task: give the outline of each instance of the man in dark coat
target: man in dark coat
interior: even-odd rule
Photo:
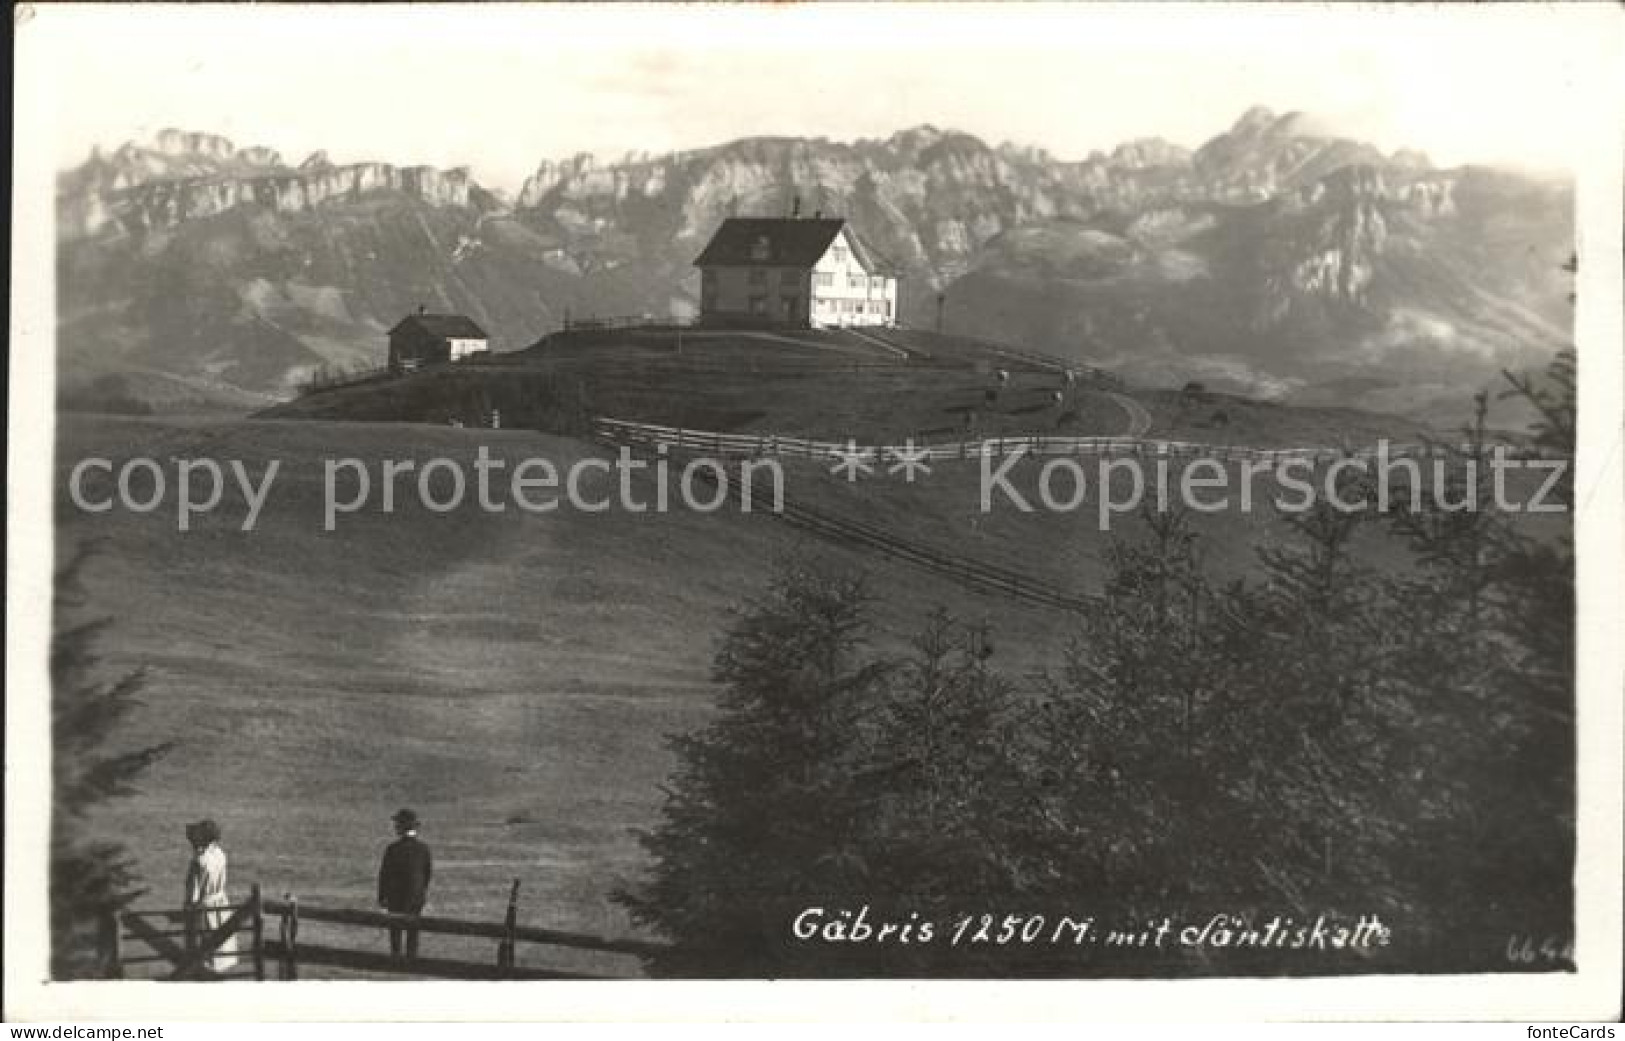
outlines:
[[[378,900],[381,907],[393,914],[418,916],[425,905],[431,874],[431,858],[429,848],[418,839],[419,819],[413,810],[403,808],[392,817],[398,838],[385,849],[379,874]],[[414,923],[389,926],[391,954],[399,958],[404,934],[406,958],[417,957],[419,933]]]

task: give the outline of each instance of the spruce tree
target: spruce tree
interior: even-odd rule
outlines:
[[[722,685],[717,718],[699,732],[671,740],[679,761],[658,827],[641,837],[655,864],[647,884],[615,894],[636,920],[672,940],[672,949],[649,966],[657,975],[697,977],[819,975],[840,970],[822,947],[791,942],[793,917],[808,907],[856,907],[873,884],[858,845],[863,799],[849,777],[862,769],[861,719],[878,697],[886,666],[865,661],[861,652],[869,632],[868,599],[862,579],[808,559],[782,565],[766,595],[741,611],[716,656],[713,676]]]
[[[1035,910],[1034,899],[1048,891],[1050,865],[1038,854],[1047,844],[1039,783],[1031,768],[1032,739],[1029,713],[1009,681],[993,668],[994,648],[988,628],[959,625],[945,609],[937,609],[911,643],[910,653],[889,670],[889,682],[868,729],[867,766],[852,780],[866,806],[861,849],[872,881],[869,901],[880,916],[892,921],[930,920],[944,930],[962,918],[1001,909]],[[929,945],[897,944],[870,953],[866,974],[897,976],[950,975],[1008,975],[1023,953],[1003,948],[955,948],[942,935]]]
[[[1538,537],[1531,523],[1500,512],[1487,491],[1491,446],[1486,427],[1487,396],[1479,395],[1474,422],[1464,430],[1465,446],[1444,449],[1442,487],[1426,487],[1388,520],[1411,549],[1416,565],[1391,596],[1392,651],[1385,671],[1390,703],[1403,720],[1394,729],[1396,747],[1408,750],[1396,774],[1410,783],[1403,799],[1407,843],[1391,854],[1393,873],[1408,882],[1414,903],[1410,932],[1421,961],[1443,967],[1511,970],[1504,947],[1513,934],[1563,940],[1572,934],[1574,822],[1574,557],[1570,535]],[[1509,375],[1513,395],[1526,397],[1537,413],[1534,444],[1558,454],[1571,450],[1574,426],[1573,357],[1567,351],[1553,361],[1545,380]],[[1559,503],[1573,502],[1566,476],[1555,493]],[[1476,495],[1468,475],[1477,470]]]
[[[59,979],[95,978],[111,967],[102,964],[98,933],[107,915],[122,908],[141,894],[134,864],[122,844],[92,834],[87,818],[100,806],[135,793],[134,781],[170,748],[169,744],[118,750],[117,731],[122,721],[141,704],[137,697],[145,682],[142,672],[131,672],[106,681],[102,676],[95,643],[110,623],[104,619],[69,621],[84,612],[84,598],[80,580],[92,552],[84,547],[55,575],[57,629],[52,638],[49,663],[52,688],[52,803],[49,895],[53,977]]]

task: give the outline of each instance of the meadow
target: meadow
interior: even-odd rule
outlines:
[[[368,509],[323,532],[322,460],[337,454],[369,460],[445,457],[470,465],[479,444],[508,461],[540,455],[562,466],[597,448],[548,435],[397,424],[137,419],[66,415],[59,432],[58,474],[86,456],[240,459],[256,474],[273,458],[283,463],[254,531],[241,531],[245,510],[231,499],[180,533],[171,513],[81,513],[62,492],[56,504],[59,557],[86,541],[101,545],[87,572],[88,612],[113,623],[101,644],[107,675],[146,669],[145,704],[122,736],[131,746],[172,739],[177,747],[143,779],[141,793],[112,807],[97,826],[129,845],[152,892],[145,906],[177,903],[188,853],[180,828],[205,815],[222,823],[236,892],[253,883],[321,905],[372,906],[378,856],[391,835],[388,818],[401,805],[418,809],[438,862],[430,907],[444,915],[500,919],[512,878],[523,880],[525,922],[604,935],[627,935],[630,927],[608,893],[639,870],[642,854],[632,831],[654,821],[671,761],[663,739],[705,720],[712,700],[709,663],[730,609],[762,586],[779,556],[810,549],[871,573],[882,632],[898,647],[935,605],[998,618],[998,628],[1024,634],[1009,654],[1018,671],[1039,665],[1015,648],[1061,643],[1066,620],[970,592],[935,576],[820,544],[762,515],[430,512],[413,501],[391,514]]]
[[[878,439],[963,425],[963,410],[986,404],[990,365],[868,365],[851,344],[767,354],[727,337],[710,346],[630,343],[598,354],[540,350],[460,371],[365,383],[303,398],[257,419],[111,417],[63,412],[58,433],[57,557],[88,541],[101,547],[86,574],[90,614],[111,620],[101,646],[107,675],[146,669],[145,705],[120,738],[132,746],[173,740],[177,747],[145,777],[140,793],[108,809],[96,826],[129,846],[151,891],[144,906],[176,904],[186,863],[182,824],[210,815],[223,825],[235,892],[259,881],[269,896],[292,892],[309,904],[370,908],[391,812],[404,805],[418,810],[437,860],[430,913],[499,920],[514,878],[521,879],[524,923],[618,937],[635,931],[610,894],[646,866],[635,832],[656,822],[673,760],[665,738],[705,722],[714,702],[710,663],[733,608],[763,588],[779,558],[808,551],[869,574],[881,650],[900,651],[935,606],[989,627],[999,670],[1025,685],[1056,666],[1076,624],[1070,616],[968,588],[940,574],[812,537],[772,516],[692,513],[430,511],[408,496],[390,514],[369,506],[323,531],[323,460],[455,459],[467,470],[481,446],[509,464],[540,455],[560,468],[612,450],[570,436],[404,421],[398,410],[446,400],[446,382],[498,384],[522,374],[575,374],[604,414],[751,432]],[[1133,537],[1135,520],[1102,532],[1090,505],[1073,514],[977,510],[977,461],[945,462],[918,484],[892,476],[845,482],[816,462],[786,463],[788,495],[815,508],[883,527],[902,539],[1023,573],[1074,595],[1100,590],[1114,537]],[[240,460],[255,474],[277,459],[282,466],[254,531],[241,531],[245,508],[233,496],[180,532],[170,511],[85,513],[69,502],[64,481],[75,461],[88,457]],[[1224,442],[1269,445],[1416,436],[1417,428],[1386,416],[1232,403]],[[1061,415],[1047,403],[1057,375],[1016,367],[995,406],[982,408],[983,433],[1053,432]],[[1281,521],[1265,509],[1198,517],[1206,554],[1222,574],[1247,574],[1257,544],[1277,539]],[[1120,434],[1129,417],[1108,392],[1080,386],[1068,434]],[[1152,436],[1195,437],[1205,419],[1173,396],[1134,392],[1162,425]],[[1360,550],[1370,563],[1402,570],[1410,561],[1395,537],[1372,531]],[[625,972],[590,961],[569,967]]]

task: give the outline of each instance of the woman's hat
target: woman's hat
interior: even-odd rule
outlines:
[[[404,808],[397,811],[391,818],[394,823],[408,829],[419,827],[419,819],[414,810]]]
[[[210,819],[203,819],[194,826],[198,837],[203,843],[218,842],[221,837],[221,830],[217,823]]]

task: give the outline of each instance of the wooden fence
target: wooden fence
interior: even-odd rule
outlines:
[[[1024,367],[1056,374],[1070,373],[1081,380],[1119,389],[1124,383],[1116,374],[1071,358],[1066,358],[1031,349],[989,342],[975,337],[955,337],[950,338],[973,344],[982,350]],[[892,345],[929,358],[935,354],[931,349],[890,335],[888,330],[871,328],[864,331]],[[900,331],[913,332],[925,332],[929,330],[908,326],[899,326]]]
[[[1034,435],[965,441],[920,443],[913,446],[918,458],[933,461],[1028,454],[1037,457],[1098,456],[1194,459],[1280,463],[1299,460],[1320,464],[1343,459],[1376,460],[1379,453],[1375,447],[1345,448],[1322,447],[1260,448],[1144,438],[1083,436],[1067,437]],[[864,446],[767,434],[733,434],[663,426],[602,417],[594,420],[594,432],[607,440],[632,445],[656,446],[717,456],[777,457],[827,460],[837,454],[855,451],[871,462],[905,450],[905,446]],[[1472,454],[1473,446],[1418,443],[1386,445],[1388,459],[1454,458]],[[1528,446],[1499,445],[1508,460],[1555,458],[1553,454]]]
[[[211,929],[205,927],[204,912],[192,907],[173,910],[127,910],[110,913],[103,925],[102,955],[106,975],[112,978],[142,977],[175,980],[265,979],[264,917],[267,908],[256,883],[246,903],[207,910],[226,914],[226,921]],[[247,950],[242,950],[242,938],[248,939]]]
[[[608,316],[566,317],[563,323],[563,331],[596,331],[638,329],[662,329],[695,328],[700,324],[698,318],[673,316],[632,315],[628,316]]]
[[[661,944],[522,925],[517,920],[517,880],[504,922],[483,922],[436,916],[413,916],[361,909],[309,906],[290,894],[280,900],[264,899],[256,883],[247,902],[226,909],[229,920],[210,933],[198,930],[195,910],[126,911],[110,917],[104,928],[104,956],[109,976],[116,978],[142,977],[170,980],[265,980],[273,966],[278,980],[298,980],[306,967],[330,967],[356,973],[400,975],[459,980],[551,980],[633,978],[641,974],[636,960],[662,952]],[[437,956],[400,957],[380,949],[390,928],[415,929],[419,934],[492,940],[490,960]],[[594,974],[519,964],[521,944],[616,956],[626,962],[626,972]],[[221,949],[232,936],[240,938],[233,965],[221,972],[209,967],[217,955],[232,956]],[[346,932],[346,943],[324,936],[320,942],[310,942],[307,929],[312,923]],[[275,918],[275,935],[268,935],[267,918]]]
[[[308,376],[296,387],[299,396],[307,396],[330,390],[353,386],[386,378],[395,374],[388,364],[371,366],[325,370],[321,368]]]

